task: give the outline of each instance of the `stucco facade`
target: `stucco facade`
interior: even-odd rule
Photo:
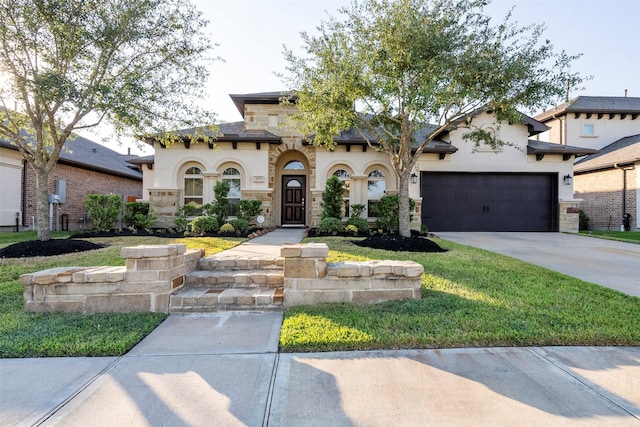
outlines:
[[[196,202],[203,204],[214,201],[213,188],[218,180],[230,178],[239,179],[240,199],[262,199],[264,227],[294,225],[314,227],[319,224],[322,210],[321,198],[327,179],[338,172],[348,183],[347,197],[349,205],[358,204],[368,205],[376,188],[387,194],[398,193],[398,180],[390,164],[388,155],[369,146],[361,140],[341,138],[333,151],[311,145],[294,129],[287,126],[287,117],[295,112],[295,104],[280,105],[277,93],[231,95],[245,121],[241,123],[221,125],[222,135],[214,145],[190,140],[165,147],[151,141],[156,149],[152,170],[144,168],[145,198],[150,200],[152,210],[159,219],[157,227],[174,227],[175,210],[192,199],[193,171],[201,189]],[[531,118],[529,123],[504,125],[497,130],[499,137],[511,144],[496,153],[485,146],[475,150],[472,144],[461,140],[465,130],[460,129],[440,135],[437,147],[422,154],[414,172],[417,178],[409,186],[409,195],[417,202],[411,226],[420,230],[423,193],[422,172],[461,172],[481,175],[488,172],[521,175],[550,175],[554,186],[548,192],[554,196],[553,231],[577,231],[577,212],[574,207],[580,202],[574,199],[572,186],[565,184],[563,177],[571,174],[574,151],[569,147],[561,151],[549,150],[544,144],[532,147],[528,138],[533,134]],[[495,126],[491,113],[479,113],[473,121],[478,126]],[[298,220],[290,217],[289,194],[296,198],[301,216]],[[363,215],[374,221],[366,209]],[[238,174],[231,177],[225,175],[229,171]],[[146,188],[152,177],[153,185]]]

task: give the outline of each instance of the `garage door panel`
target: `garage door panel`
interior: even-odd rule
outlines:
[[[434,173],[422,172],[422,222],[432,231],[555,231],[557,227],[557,176],[552,174],[448,173]]]

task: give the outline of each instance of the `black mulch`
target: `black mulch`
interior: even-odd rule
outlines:
[[[16,243],[8,246],[0,250],[0,258],[17,258],[41,256],[50,256],[67,254],[103,248],[103,246],[83,240],[71,239],[52,239],[47,241],[29,241]]]
[[[353,241],[353,243],[359,246],[364,247],[394,251],[425,252],[446,252],[447,250],[442,248],[434,242],[424,237],[418,236],[404,237],[397,235],[381,235],[377,234],[366,238],[360,241]]]

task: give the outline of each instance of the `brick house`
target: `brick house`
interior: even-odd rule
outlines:
[[[366,208],[363,215],[371,222],[375,221],[369,207],[383,195],[398,193],[398,180],[386,154],[371,147],[356,132],[345,132],[335,137],[337,147],[333,150],[315,147],[294,129],[287,126],[287,117],[295,112],[295,103],[284,105],[279,102],[282,92],[230,95],[244,121],[220,125],[220,136],[215,143],[205,144],[193,138],[193,130],[182,130],[182,142],[166,148],[152,138],[145,141],[156,148],[154,157],[144,160],[144,197],[159,220],[158,226],[172,227],[177,207],[189,203],[197,206],[213,201],[213,189],[218,179],[230,182],[229,200],[256,199],[263,201],[264,227],[295,226],[314,227],[319,224],[322,209],[321,200],[327,179],[334,174],[346,183],[346,205],[363,204]],[[577,231],[579,201],[574,200],[572,183],[564,178],[572,173],[573,159],[577,156],[593,153],[591,149],[555,144],[529,139],[549,128],[526,115],[522,123],[495,125],[492,111],[480,111],[474,118],[475,124],[498,133],[499,138],[513,144],[497,153],[489,147],[475,148],[463,140],[464,128],[441,133],[423,152],[412,175],[409,191],[416,204],[411,227],[416,230],[424,226],[433,231]],[[428,129],[416,135],[423,138]]]
[[[134,200],[142,197],[142,172],[139,166],[126,162],[138,156],[124,155],[85,138],[79,136],[66,142],[57,165],[51,173],[49,179],[49,194],[61,193],[62,198],[59,205],[59,216],[68,216],[68,228],[74,231],[91,225],[84,223],[85,211],[84,204],[87,194],[117,194],[122,196],[123,200]],[[35,183],[35,173],[22,158],[16,147],[4,141],[0,141],[0,176],[3,182],[0,204],[0,227],[7,229],[15,229],[17,212],[21,228],[31,228],[36,220]],[[54,214],[52,225],[54,229],[58,228],[56,221],[57,215]],[[61,223],[60,228],[67,225]]]
[[[538,135],[536,137],[562,145],[568,144],[598,150],[598,152],[577,160],[574,165],[574,187],[576,199],[583,199],[581,208],[590,219],[589,224],[590,229],[618,230],[624,228],[623,215],[631,214],[630,229],[634,230],[640,227],[637,217],[640,212],[640,174],[636,173],[640,162],[640,97],[606,97],[580,96],[539,115],[535,118],[549,127],[549,130]]]

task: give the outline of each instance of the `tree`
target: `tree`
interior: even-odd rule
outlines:
[[[107,123],[114,127],[117,136],[124,136],[128,131],[138,135],[157,134],[163,144],[170,144],[178,139],[177,133],[164,130],[182,127],[197,127],[200,133],[205,134],[204,125],[213,123],[213,115],[193,104],[193,98],[200,95],[208,74],[209,52],[213,47],[203,31],[207,22],[187,0],[0,0],[0,78],[4,80],[0,94],[0,137],[13,143],[36,173],[38,234],[40,240],[49,240],[47,187],[50,173],[56,164],[64,144],[76,131]]]
[[[493,25],[490,18],[483,13],[488,0],[369,0],[339,10],[345,19],[328,18],[317,27],[318,35],[302,34],[306,56],[297,56],[285,48],[288,65],[285,77],[299,110],[293,121],[300,131],[313,137],[315,146],[335,147],[334,137],[344,130],[355,129],[372,146],[386,153],[399,181],[399,234],[410,237],[408,184],[412,170],[424,148],[441,132],[459,126],[469,127],[467,140],[488,142],[494,147],[504,144],[491,133],[473,125],[474,112],[491,109],[496,115],[496,127],[505,122],[520,122],[522,117],[518,110],[535,110],[563,97],[566,87],[575,87],[584,79],[569,70],[571,63],[579,57],[555,52],[550,42],[541,40],[544,29],[541,25],[519,27],[508,14],[500,24]],[[432,129],[425,137],[424,129]]]
[[[322,219],[327,218],[335,218],[339,220],[343,217],[344,196],[344,184],[337,176],[333,175],[326,181],[325,189],[322,194],[322,205],[323,209],[322,214]]]

